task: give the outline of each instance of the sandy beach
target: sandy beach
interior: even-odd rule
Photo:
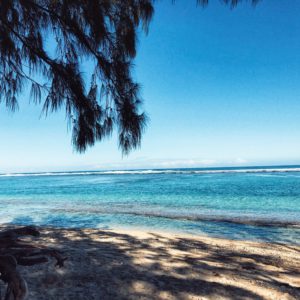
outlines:
[[[68,259],[63,269],[55,268],[53,262],[29,267],[19,267],[28,282],[30,300],[73,299],[207,299],[300,299],[300,247],[296,246],[228,240],[197,236],[160,232],[130,231],[122,230],[106,231],[94,229],[66,229],[40,228],[42,236],[38,239],[33,239],[35,243],[63,250]]]

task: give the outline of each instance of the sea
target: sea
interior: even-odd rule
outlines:
[[[69,228],[131,229],[151,231],[163,231],[241,240],[249,240],[300,245],[300,166],[279,166],[263,167],[173,169],[134,170],[118,171],[96,171],[28,173],[0,174],[0,224],[33,225]]]

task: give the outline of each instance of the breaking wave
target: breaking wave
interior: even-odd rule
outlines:
[[[137,170],[123,170],[101,171],[95,171],[61,172],[51,172],[29,173],[8,173],[0,174],[0,177],[21,177],[28,176],[26,177],[35,176],[82,176],[105,175],[140,175],[163,174],[214,174],[237,173],[281,173],[300,172],[300,166],[298,167],[278,167],[270,168],[272,167],[260,168],[241,168],[233,169],[235,168],[213,169],[159,169]]]

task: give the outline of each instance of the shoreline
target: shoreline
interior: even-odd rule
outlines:
[[[300,242],[299,238],[291,235],[285,238],[279,235],[277,241],[272,231],[272,236],[268,237],[268,232],[266,232],[264,236],[257,235],[256,237],[250,233],[246,239],[246,233],[240,234],[238,238],[233,234],[224,235],[220,229],[220,233],[215,233],[203,231],[195,231],[185,230],[181,228],[166,227],[162,228],[152,227],[143,225],[139,226],[133,225],[123,225],[117,224],[103,228],[105,227],[74,226],[48,225],[36,224],[34,223],[28,224],[0,223],[0,230],[5,227],[6,228],[11,227],[13,228],[31,225],[42,230],[45,229],[54,230],[88,230],[111,231],[129,233],[135,233],[138,235],[142,235],[147,232],[170,235],[171,236],[187,236],[191,238],[202,238],[226,240],[245,242],[262,243],[292,246],[300,247]],[[228,221],[224,221],[219,224],[223,223],[250,226],[259,230],[263,227],[267,229],[298,230],[300,230],[300,225],[290,226],[278,226],[273,225],[267,226],[242,223],[237,223]],[[207,221],[216,224],[219,222]]]
[[[68,299],[281,299],[300,299],[300,247],[282,244],[232,240],[154,230],[146,230],[140,229],[132,230],[127,228],[111,230],[93,229],[72,229],[36,226],[41,232],[40,238],[29,238],[37,245],[41,245],[62,250],[68,259],[64,268],[58,269],[53,266],[53,262],[29,267],[18,267],[28,281],[29,293],[29,299],[35,300]],[[1,224],[0,231],[9,226]]]

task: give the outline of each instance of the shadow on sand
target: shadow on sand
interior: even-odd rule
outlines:
[[[300,299],[300,292],[299,285],[295,285],[296,280],[300,278],[299,267],[300,248],[281,245],[260,244],[266,249],[259,252],[249,251],[241,246],[228,245],[224,247],[219,243],[185,237],[172,236],[149,233],[142,237],[137,238],[130,234],[107,231],[83,229],[63,229],[43,228],[38,243],[62,249],[69,258],[64,269],[55,269],[52,263],[21,269],[27,279],[30,292],[30,299],[100,299],[221,299],[275,299],[276,294],[280,299]],[[275,255],[270,256],[273,247],[280,247],[279,250],[291,252],[291,256],[295,255],[295,262],[287,261]],[[287,278],[295,279],[288,282]]]

